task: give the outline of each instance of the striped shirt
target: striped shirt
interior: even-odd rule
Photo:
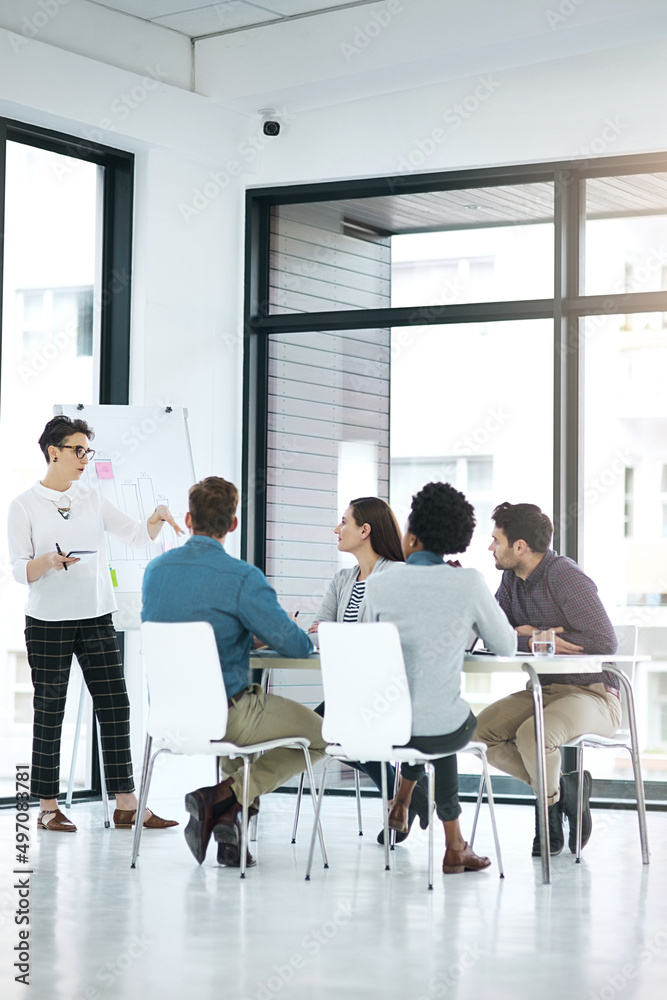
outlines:
[[[365,593],[366,581],[356,582],[353,586],[351,595],[345,611],[343,621],[349,623],[357,623],[359,615],[359,609]]]

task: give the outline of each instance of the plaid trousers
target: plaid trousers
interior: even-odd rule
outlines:
[[[44,799],[56,798],[59,791],[61,735],[72,655],[76,655],[91,697],[100,730],[107,787],[110,793],[134,791],[129,732],[129,704],[118,642],[111,614],[90,619],[51,622],[26,617],[25,639],[34,692],[33,702],[34,712],[31,784],[31,793]]]

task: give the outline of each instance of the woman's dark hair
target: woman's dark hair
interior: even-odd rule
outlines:
[[[553,533],[553,526],[548,516],[542,512],[538,506],[526,503],[514,504],[503,502],[496,507],[491,515],[496,527],[501,529],[507,537],[508,542],[511,546],[518,540],[524,540],[533,552],[543,553],[548,550]]]
[[[380,498],[374,497],[364,497],[351,500],[349,504],[356,523],[360,527],[367,522],[371,529],[370,540],[373,551],[378,555],[390,561],[404,561],[401,543],[401,532],[396,518],[390,506]]]
[[[76,433],[82,433],[91,441],[96,437],[91,427],[83,419],[72,419],[62,414],[51,419],[46,425],[39,439],[38,443],[47,463],[49,462],[49,455],[48,450],[49,446],[62,447],[66,439]]]
[[[473,508],[463,494],[447,483],[433,482],[427,484],[412,497],[412,508],[408,519],[407,530],[416,536],[425,549],[441,556],[448,554],[460,553],[466,550],[470,542],[476,522]]]

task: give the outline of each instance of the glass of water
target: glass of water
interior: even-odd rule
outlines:
[[[555,631],[552,629],[534,630],[532,634],[532,651],[535,656],[540,657],[553,656],[555,653]]]

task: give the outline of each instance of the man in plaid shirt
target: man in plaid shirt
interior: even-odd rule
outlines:
[[[518,650],[531,651],[533,629],[553,629],[556,633],[556,654],[612,654],[617,650],[616,636],[593,583],[573,560],[558,555],[549,548],[554,528],[549,519],[536,505],[501,503],[491,515],[495,523],[490,549],[503,576],[496,598],[518,635]],[[577,773],[560,775],[560,746],[587,732],[611,738],[621,723],[621,705],[617,678],[605,672],[594,674],[540,675],[543,697],[550,854],[559,854],[564,847],[563,813],[569,824],[569,849],[575,854]],[[536,788],[536,760],[532,694],[527,689],[513,694],[485,708],[478,717],[476,738],[488,744],[488,760],[496,767]],[[590,792],[592,778],[584,771],[584,809],[582,821],[582,848],[591,834]],[[540,856],[538,814],[532,856]]]

